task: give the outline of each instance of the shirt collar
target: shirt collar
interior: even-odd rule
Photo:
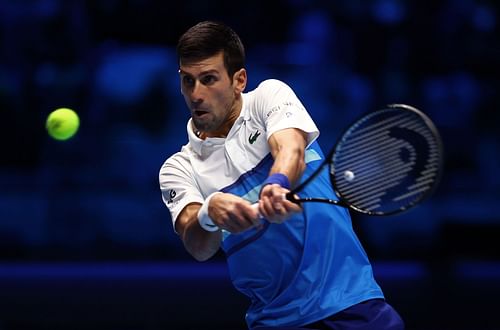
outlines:
[[[201,152],[202,145],[204,141],[197,136],[193,129],[192,121],[191,117],[188,121],[187,126],[187,130],[189,143],[193,150],[200,156]]]

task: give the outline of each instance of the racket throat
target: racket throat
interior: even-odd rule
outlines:
[[[304,202],[314,202],[331,204],[343,207],[348,207],[348,205],[344,202],[340,200],[336,200],[324,198],[306,197],[301,198],[295,195],[295,196],[291,194],[287,194],[286,197],[289,201],[294,202],[292,203],[300,204]]]
[[[306,197],[304,198],[300,198],[296,200],[300,203],[303,202],[314,202],[331,204],[343,207],[348,207],[348,205],[343,202],[339,200],[335,200],[323,198]]]

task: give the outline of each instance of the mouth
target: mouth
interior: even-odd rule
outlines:
[[[194,110],[193,114],[198,117],[201,117],[209,113],[208,111],[202,110]]]

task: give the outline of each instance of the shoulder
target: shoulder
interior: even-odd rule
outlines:
[[[291,90],[291,87],[284,82],[280,80],[276,79],[268,79],[263,81],[259,84],[255,90],[257,92],[265,93],[266,92],[275,92],[281,90]]]
[[[290,86],[284,82],[280,80],[274,79],[268,79],[259,83],[257,87],[246,95],[246,103],[250,108],[255,107],[258,109],[267,109],[271,108],[292,98],[295,98],[295,94]]]
[[[297,97],[295,93],[291,87],[286,83],[280,80],[274,79],[269,79],[261,82],[254,91],[256,98],[266,100],[273,106],[279,103],[282,103],[288,101],[294,101]]]
[[[160,169],[160,175],[167,175],[175,169],[180,170],[184,170],[189,167],[191,162],[189,155],[190,151],[189,150],[189,143],[181,148],[181,150],[175,153],[165,160],[163,164]]]

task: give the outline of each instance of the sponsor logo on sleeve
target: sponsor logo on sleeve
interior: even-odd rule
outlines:
[[[169,196],[167,200],[167,204],[169,204],[173,203],[174,199],[175,198],[177,194],[175,190],[171,189],[169,192]]]
[[[286,101],[279,105],[275,106],[269,110],[266,114],[267,117],[269,117],[273,114],[280,111],[281,110],[289,108],[295,108],[303,111],[305,110],[304,107],[297,103],[295,103],[290,101]],[[291,113],[290,111],[286,113],[287,117],[289,117]]]

